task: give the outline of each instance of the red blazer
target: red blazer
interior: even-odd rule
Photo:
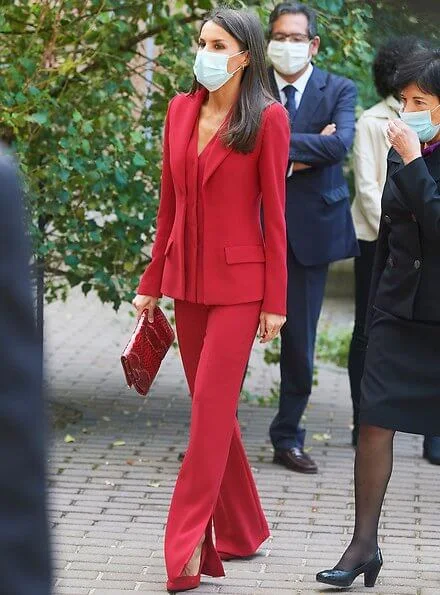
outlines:
[[[203,271],[204,285],[203,292],[206,305],[226,305],[263,300],[262,311],[280,314],[286,314],[287,271],[286,266],[285,179],[289,150],[290,130],[287,112],[277,101],[263,111],[262,123],[254,150],[247,154],[238,153],[225,146],[218,136],[213,142],[205,168],[202,190],[204,221]],[[181,300],[185,300],[185,243],[186,177],[185,172],[186,152],[192,131],[206,93],[203,89],[194,95],[179,94],[169,104],[164,133],[163,167],[160,204],[158,212],[156,237],[152,251],[152,260],[142,276],[137,290],[139,294],[159,297],[163,294]],[[261,224],[261,203],[263,207],[264,235]]]

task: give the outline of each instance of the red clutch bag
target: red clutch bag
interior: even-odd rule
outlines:
[[[138,393],[145,396],[148,392],[156,376],[162,361],[174,340],[175,334],[167,319],[157,305],[154,311],[154,323],[148,322],[148,313],[146,309],[141,315],[131,338],[121,356],[121,362],[129,389],[133,386]]]

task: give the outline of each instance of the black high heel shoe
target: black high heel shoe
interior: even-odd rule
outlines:
[[[326,570],[318,573],[316,576],[316,581],[338,587],[350,587],[355,579],[360,575],[364,574],[364,583],[365,587],[374,587],[383,562],[382,554],[380,549],[378,549],[374,557],[369,561],[350,571],[339,570],[337,569]]]

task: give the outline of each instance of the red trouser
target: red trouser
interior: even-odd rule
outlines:
[[[177,332],[182,359],[192,399],[191,425],[188,449],[177,479],[170,508],[165,536],[165,555],[168,577],[172,580],[179,576],[205,533],[206,558],[201,572],[213,576],[224,576],[223,566],[216,550],[238,556],[250,556],[270,534],[242,443],[236,413],[243,376],[258,326],[261,302],[222,306],[210,306],[175,300],[175,312]],[[212,521],[215,527],[216,549],[212,541]]]

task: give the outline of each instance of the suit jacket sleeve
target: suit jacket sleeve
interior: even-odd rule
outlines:
[[[151,260],[140,280],[137,293],[141,295],[147,295],[155,297],[161,297],[161,286],[164,266],[165,264],[165,252],[167,243],[173,226],[175,214],[175,194],[170,165],[169,135],[170,133],[170,115],[173,98],[169,105],[164,128],[162,174],[161,181],[160,202],[157,216],[156,233],[156,237],[152,249]]]
[[[44,474],[45,460],[44,439],[45,429],[42,392],[42,351],[36,333],[29,277],[29,253],[24,231],[21,193],[16,169],[11,159],[0,152],[0,384],[0,555],[2,574],[0,591],[4,593],[46,595],[50,592],[50,578],[48,532],[45,510],[45,479]]]
[[[419,157],[395,173],[393,179],[407,201],[408,207],[415,215],[423,233],[426,237],[434,241],[438,241],[440,237],[440,194],[437,184],[432,177],[429,172],[423,157]]]
[[[288,160],[290,129],[287,112],[280,104],[274,103],[266,109],[264,114],[262,142],[259,163],[260,185],[262,192],[266,262],[265,267],[265,287],[262,311],[275,314],[285,315],[287,302],[287,248],[285,214],[285,178]]]
[[[377,291],[380,279],[385,268],[387,259],[389,255],[389,247],[388,242],[389,230],[389,226],[381,219],[378,238],[377,242],[373,269],[369,295],[365,326],[365,334],[368,335],[372,320]]]
[[[291,133],[290,148],[290,160],[317,167],[332,165],[343,161],[352,145],[355,132],[355,108],[357,96],[357,91],[354,83],[346,79],[342,83],[334,111],[331,116],[329,123],[334,122],[336,126],[336,133],[330,136],[325,136],[318,133],[296,133],[294,128]]]
[[[382,215],[380,223],[374,262],[370,287],[367,311],[365,323],[365,334],[368,335],[372,320],[377,292],[380,280],[386,265],[387,260],[389,256],[389,233],[390,229],[388,224],[386,224]],[[386,179],[388,180],[392,175],[390,159],[387,160],[387,174]]]

